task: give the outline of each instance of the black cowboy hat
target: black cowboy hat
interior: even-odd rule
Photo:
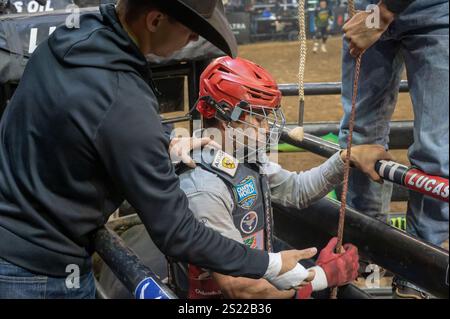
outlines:
[[[158,7],[172,17],[192,30],[219,48],[225,53],[234,58],[237,54],[237,43],[233,33],[225,15],[225,12],[222,0],[153,0]]]

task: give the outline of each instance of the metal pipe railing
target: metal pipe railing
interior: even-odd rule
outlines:
[[[414,170],[398,163],[390,162],[389,163],[390,170],[385,170],[386,163],[381,161],[376,163],[376,168],[382,178],[396,184],[437,199],[445,202],[449,202],[449,183],[448,179],[436,176],[431,176],[423,172],[416,169],[414,171],[417,175],[407,175]],[[303,148],[318,155],[329,158],[341,150],[341,148],[337,144],[322,140],[322,139],[306,133],[302,141],[295,140],[289,136],[288,131],[283,131],[281,139],[289,144]],[[421,178],[421,180],[414,180],[414,177]]]
[[[405,149],[412,145],[413,141],[413,121],[392,121],[390,128],[390,143],[389,145],[391,149]],[[315,136],[319,136],[324,135],[331,133],[338,135],[339,133],[339,126],[340,126],[338,122],[321,122],[319,123],[305,123],[304,128],[305,132]],[[166,119],[162,119],[162,124],[174,124],[189,121],[193,119],[190,115],[186,115]],[[294,128],[294,125],[288,125],[287,128]]]
[[[347,208],[344,236],[345,242],[350,242],[358,247],[361,255],[378,265],[387,269],[438,297],[449,298],[448,273],[449,257],[448,252],[441,248],[424,242],[390,226],[381,221],[366,215],[351,208]],[[309,247],[324,247],[331,236],[336,236],[340,206],[340,202],[324,198],[304,209],[285,208],[274,204],[274,223],[276,236],[298,249]]]
[[[342,149],[337,144],[326,141],[320,138],[310,134],[305,133],[303,141],[299,141],[290,137],[288,131],[284,130],[281,136],[281,140],[291,145],[299,147],[316,154],[323,157],[330,158]]]
[[[342,92],[342,82],[321,82],[317,83],[305,83],[305,95],[313,96],[322,95],[340,95]],[[283,95],[284,96],[298,96],[299,92],[299,88],[298,84],[280,84],[279,88]],[[399,92],[404,93],[410,92],[409,91],[408,81],[401,81],[399,89]]]
[[[126,246],[121,238],[107,227],[102,227],[93,235],[94,248],[101,258],[109,267],[116,276],[133,295],[138,299],[177,299],[177,297],[158,277],[150,268],[143,264],[133,251]]]
[[[413,121],[390,121],[389,148],[392,149],[407,149],[413,144],[414,140],[413,132],[414,128],[414,124]],[[305,132],[315,136],[322,136],[331,133],[339,136],[340,122],[318,122],[316,123],[305,123],[304,128]],[[287,127],[289,129],[294,129],[297,125],[288,124]]]

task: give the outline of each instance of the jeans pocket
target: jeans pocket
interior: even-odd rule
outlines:
[[[51,299],[94,299],[96,290],[93,272],[81,276],[73,281],[68,278],[58,278],[50,277],[47,284],[46,293],[46,298]]]
[[[0,282],[9,283],[32,283],[30,284],[37,283],[46,283],[48,278],[44,276],[18,276],[14,275],[10,276],[4,275],[0,275]]]
[[[39,283],[46,282],[48,278],[46,276],[42,276],[34,274],[25,269],[8,262],[4,260],[0,259],[0,281],[3,282],[35,283]]]
[[[0,299],[43,299],[45,298],[47,282],[48,278],[44,276],[39,276],[32,274],[25,270],[11,264],[4,264],[6,263],[0,265]]]

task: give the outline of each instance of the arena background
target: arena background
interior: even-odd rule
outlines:
[[[298,81],[298,66],[299,46],[297,42],[270,42],[246,45],[240,46],[240,56],[251,60],[268,69],[279,83],[293,83]],[[305,82],[341,82],[341,60],[342,40],[340,36],[329,38],[328,47],[328,53],[312,53],[313,40],[308,41],[308,52]],[[340,121],[343,113],[340,96],[315,96],[306,98],[305,122],[311,122]],[[291,153],[281,154],[280,161],[283,167],[292,170],[304,170],[319,165],[324,159],[311,153]],[[392,120],[413,120],[413,113],[409,94],[401,94]],[[297,122],[298,103],[296,97],[286,97],[283,101],[283,107],[289,122]],[[397,161],[404,164],[408,163],[406,150],[394,150],[394,155]],[[396,212],[406,211],[406,203],[393,203],[391,209]]]
[[[266,68],[275,78],[278,83],[295,83],[298,77],[299,45],[298,41],[286,41],[292,38],[291,32],[283,34],[274,31],[273,22],[260,17],[261,11],[267,8],[279,13],[277,17],[292,24],[297,12],[296,1],[288,0],[265,0],[261,1],[245,0],[225,0],[228,15],[231,20],[233,15],[246,15],[251,18],[245,27],[238,23],[230,23],[241,43],[243,30],[252,31],[244,39],[251,44],[241,44],[239,48],[239,55],[255,62]],[[328,41],[328,53],[312,53],[313,40],[308,40],[308,53],[306,67],[306,82],[339,82],[341,78],[341,54],[342,42],[340,29],[345,18],[345,1],[331,0],[329,2],[334,11],[335,16],[334,23],[331,29],[334,34]],[[316,96],[307,98],[305,118],[306,122],[335,122],[340,120],[342,116],[342,107],[339,96]],[[10,0],[15,5],[11,8],[18,12],[31,14],[65,8],[69,4],[74,3],[81,7],[96,7],[99,3],[114,2],[114,0],[48,0],[47,5],[42,7],[34,0]],[[309,153],[285,153],[280,155],[280,162],[285,168],[298,171],[305,170],[318,165],[324,160],[320,157]],[[392,120],[413,120],[413,114],[409,94],[400,94],[399,101]],[[283,99],[283,107],[289,122],[297,122],[297,97],[288,97]],[[310,39],[314,31],[313,15],[317,0],[306,0],[308,20],[307,32]],[[408,164],[406,150],[399,151],[395,149],[394,154],[397,161],[404,164]],[[406,212],[406,203],[393,203],[392,212]],[[258,31],[270,31],[261,37]],[[185,111],[175,115],[187,112],[187,106]]]
[[[272,74],[279,84],[286,83],[297,83],[298,79],[299,55],[299,43],[295,41],[281,41],[275,42],[268,41],[256,43],[239,45],[239,56],[255,62],[265,68]],[[308,40],[308,53],[307,57],[305,82],[341,82],[341,61],[342,39],[338,34],[330,38],[328,42],[328,53],[312,53],[313,40]],[[339,122],[343,114],[340,96],[312,96],[306,98],[305,122]],[[307,152],[302,153],[281,153],[279,157],[280,163],[284,168],[295,171],[306,170],[319,165],[324,161],[323,157]],[[413,112],[409,94],[403,92],[399,97],[398,103],[392,120],[413,120]],[[283,97],[282,105],[288,122],[296,123],[298,114],[298,97]],[[396,160],[400,163],[408,165],[407,150],[393,150],[392,152]],[[392,202],[391,211],[397,213],[406,211],[406,202]],[[173,113],[165,115],[168,117],[182,115],[182,113]],[[182,128],[188,124],[181,124]]]

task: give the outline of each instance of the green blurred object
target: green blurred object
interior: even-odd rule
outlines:
[[[330,133],[326,135],[321,137],[323,139],[329,142],[336,143],[334,144],[339,144],[339,137],[336,135],[332,133]]]
[[[285,143],[281,143],[280,145],[279,143],[277,150],[280,152],[304,152],[305,150],[301,148]],[[338,144],[339,139],[338,136],[332,133],[330,133],[326,135],[321,137],[323,140],[337,144]]]
[[[406,223],[407,223],[406,219],[406,215],[393,214],[389,214],[391,215],[388,215],[388,222],[391,226],[396,228],[402,231],[406,231]]]
[[[327,197],[331,199],[338,200],[337,194],[335,190],[334,190],[328,194]]]
[[[292,145],[285,143],[281,143],[283,144],[278,144],[277,150],[279,151],[277,152],[304,152],[304,149]]]

